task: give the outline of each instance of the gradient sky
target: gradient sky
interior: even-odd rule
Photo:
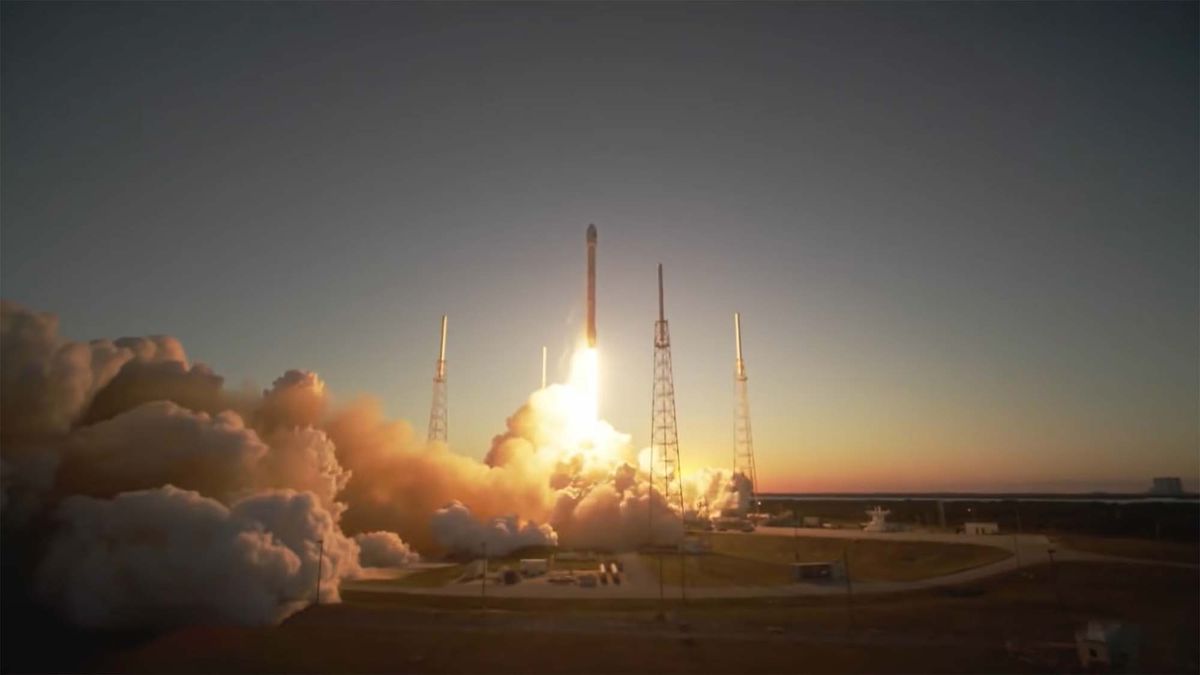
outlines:
[[[65,334],[78,339],[168,333],[236,385],[264,386],[289,367],[316,369],[341,399],[370,392],[424,433],[440,314],[449,313],[450,440],[455,450],[478,457],[539,380],[541,345],[549,345],[552,376],[562,377],[582,324],[585,227],[599,226],[598,314],[603,415],[640,444],[648,443],[656,262],[665,267],[684,464],[728,466],[732,461],[733,311],[741,310],[760,480],[767,490],[1146,489],[1153,475],[1180,475],[1194,488],[1200,471],[1200,207],[1197,3],[542,4],[258,3],[4,4],[2,11],[2,208],[0,290],[5,298],[60,315]]]

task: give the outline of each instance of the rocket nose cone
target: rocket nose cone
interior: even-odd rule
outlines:
[[[587,242],[597,242],[597,231],[595,225],[591,223],[587,230]]]

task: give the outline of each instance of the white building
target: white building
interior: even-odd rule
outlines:
[[[1140,638],[1140,632],[1137,627],[1114,621],[1090,620],[1085,626],[1076,631],[1076,648],[1081,665],[1090,672],[1137,672],[1137,666]]]
[[[991,535],[1000,533],[998,523],[994,522],[964,522],[964,533],[970,535]]]
[[[549,571],[549,565],[547,559],[541,558],[539,559],[521,559],[519,562],[519,570],[521,575],[528,577],[537,576],[545,574]]]
[[[1182,480],[1178,477],[1154,477],[1150,494],[1168,496],[1177,496],[1183,494]]]
[[[882,509],[882,507],[877,506],[866,512],[871,520],[863,525],[863,531],[868,532],[892,532],[898,529],[895,524],[887,522],[887,517],[891,511]]]

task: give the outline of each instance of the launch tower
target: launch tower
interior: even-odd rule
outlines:
[[[433,380],[433,395],[427,437],[429,442],[438,441],[446,444],[448,435],[447,406],[446,363],[445,359],[447,324],[447,316],[443,314],[441,326],[440,348]]]
[[[750,508],[754,514],[758,512],[756,495],[758,487],[756,475],[751,428],[747,378],[743,356],[740,326],[740,314],[734,313],[736,354],[735,367],[735,451],[734,474],[740,474],[750,482]]]
[[[654,380],[652,401],[651,467],[650,484],[661,493],[669,505],[679,509],[681,519],[684,515],[684,510],[675,401],[669,331],[664,310],[662,264],[658,265],[659,317],[655,324],[654,353]]]

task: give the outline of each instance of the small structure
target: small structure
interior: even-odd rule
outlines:
[[[753,532],[755,529],[755,524],[747,518],[732,516],[723,516],[714,519],[714,524],[716,531],[727,531],[732,530],[746,532]]]
[[[1075,632],[1076,646],[1081,666],[1088,671],[1100,669],[1106,672],[1127,672],[1136,671],[1137,667],[1138,645],[1140,636],[1136,627],[1114,621],[1091,620]]]
[[[819,581],[839,581],[845,579],[845,569],[842,561],[828,561],[822,562],[790,563],[792,581],[796,583]]]
[[[1153,477],[1152,487],[1150,493],[1154,495],[1167,496],[1179,496],[1183,494],[1182,480],[1178,477]]]
[[[477,559],[466,564],[460,577],[460,581],[467,581],[479,579],[484,576],[485,570],[485,562],[481,559]]]
[[[506,568],[501,573],[500,578],[505,585],[516,585],[521,579],[520,574],[515,570]]]
[[[892,523],[888,523],[886,519],[890,512],[889,510],[885,510],[881,507],[877,506],[866,512],[870,519],[863,527],[863,532],[891,532],[897,529]]]
[[[532,577],[546,574],[549,570],[548,560],[543,558],[537,559],[520,559],[519,564],[520,574],[526,577]]]
[[[998,523],[994,522],[965,522],[963,526],[964,533],[968,535],[991,535],[1000,533]]]

